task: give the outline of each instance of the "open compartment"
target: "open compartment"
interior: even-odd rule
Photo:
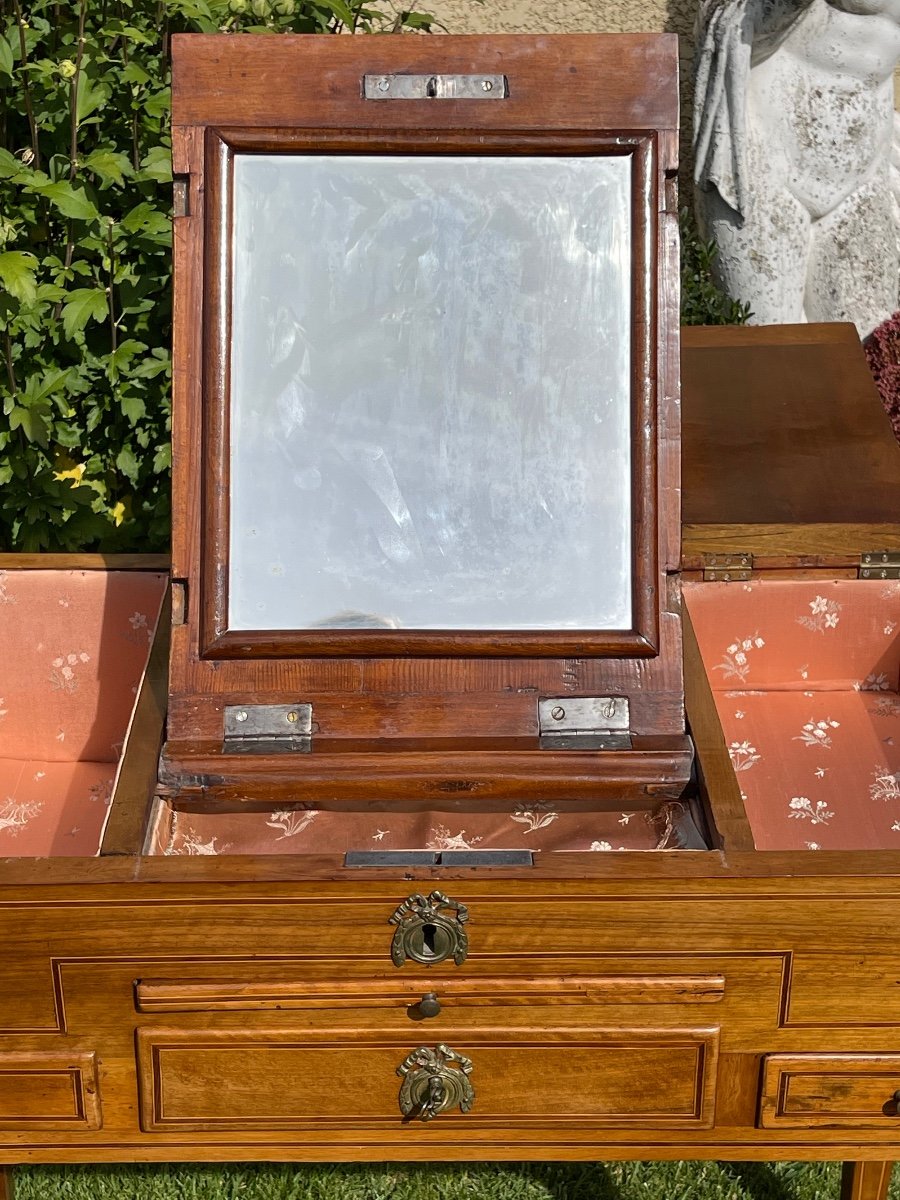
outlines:
[[[688,712],[715,824],[726,848],[753,850],[900,850],[900,527],[897,522],[900,455],[852,324],[784,327],[683,330],[685,517],[683,539],[686,693]]]
[[[669,801],[648,811],[603,811],[589,804],[524,802],[504,811],[491,806],[472,804],[412,811],[402,806],[328,807],[284,804],[273,810],[252,806],[212,812],[208,804],[175,799],[158,799],[145,852],[152,855],[277,854],[337,856],[348,868],[417,866],[530,867],[536,855],[558,852],[597,852],[630,850],[705,849],[702,817],[689,801]]]
[[[47,556],[41,569],[0,569],[0,642],[4,665],[4,698],[0,702],[0,857],[68,857],[98,855],[121,774],[123,751],[129,726],[145,676],[168,579],[158,560],[146,559],[142,569],[107,569],[97,557],[88,570],[65,564],[85,561]],[[4,564],[16,568],[17,556],[4,556]]]
[[[886,580],[762,579],[739,583],[685,583],[684,602],[694,630],[726,746],[757,850],[843,849],[848,850],[900,849],[900,582]]]

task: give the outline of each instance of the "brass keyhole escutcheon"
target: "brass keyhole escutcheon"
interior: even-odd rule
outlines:
[[[462,964],[468,952],[468,940],[464,927],[469,915],[467,908],[438,891],[432,891],[428,897],[418,893],[407,898],[388,920],[396,926],[391,948],[391,957],[395,966],[400,967],[409,959],[424,965],[434,965],[451,958],[458,965]]]
[[[403,1079],[399,1095],[399,1106],[405,1118],[428,1122],[448,1110],[458,1108],[463,1113],[469,1112],[475,1100],[475,1092],[469,1077],[473,1069],[472,1061],[442,1043],[433,1048],[419,1047],[411,1052],[396,1071]]]

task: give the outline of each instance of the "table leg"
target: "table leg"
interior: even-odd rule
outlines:
[[[844,1162],[841,1186],[841,1200],[886,1200],[892,1172],[893,1162]]]
[[[13,1174],[13,1168],[9,1166],[0,1166],[0,1200],[13,1200],[14,1193]]]

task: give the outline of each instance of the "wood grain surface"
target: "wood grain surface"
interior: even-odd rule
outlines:
[[[629,697],[634,735],[679,738],[685,733],[677,593],[669,577],[679,560],[679,473],[677,203],[673,181],[677,60],[673,38],[574,36],[570,38],[443,38],[440,71],[506,73],[511,97],[498,104],[374,104],[360,98],[361,74],[430,70],[436,43],[413,39],[332,40],[286,37],[263,47],[253,38],[174,38],[173,147],[176,174],[185,177],[190,202],[175,222],[175,356],[173,434],[173,577],[184,604],[184,623],[173,628],[167,758],[187,779],[191,755],[206,741],[221,743],[223,704],[312,701],[319,735],[342,738],[515,737],[533,731],[536,697],[610,695]],[[633,157],[635,322],[633,360],[634,632],[596,635],[391,633],[238,634],[227,631],[227,522],[230,157],[234,148],[295,150],[337,144],[345,150],[476,150],[481,153],[615,152]],[[594,774],[601,786],[607,759],[597,759]]]
[[[17,570],[131,570],[164,571],[169,568],[170,560],[168,555],[159,554],[51,554],[1,553],[0,558],[0,571]]]
[[[418,128],[426,122],[437,130],[460,128],[459,104],[424,101],[383,104],[362,99],[362,74],[419,73],[506,74],[510,93],[501,103],[463,102],[465,127],[475,130],[495,126],[500,108],[504,125],[512,131],[532,128],[537,120],[548,129],[678,130],[677,40],[674,35],[618,35],[614,40],[576,34],[550,37],[506,36],[381,37],[368,40],[361,52],[355,39],[281,35],[277,40],[246,35],[174,35],[173,40],[173,126],[178,127],[230,126],[241,127],[381,128],[388,120],[397,128]],[[676,169],[677,140],[668,140],[665,169]]]
[[[686,709],[697,756],[697,769],[700,783],[709,814],[715,845],[727,850],[752,851],[754,847],[753,835],[742,800],[740,787],[729,754],[706,669],[698,644],[688,605],[685,600],[683,616]]]
[[[143,845],[151,799],[156,783],[159,754],[162,743],[167,704],[168,660],[172,611],[171,592],[167,591],[162,603],[154,633],[149,658],[139,684],[135,704],[126,734],[124,750],[114,780],[107,823],[104,829],[100,851],[101,855],[139,854]]]
[[[778,327],[690,327],[682,330],[683,449],[685,554],[694,551],[694,539],[705,528],[752,526],[751,549],[765,552],[758,527],[782,527],[788,540],[783,553],[817,554],[847,548],[857,551],[881,548],[885,536],[869,544],[872,527],[889,532],[894,546],[900,529],[900,451],[879,398],[853,324],[826,324]],[[865,543],[853,545],[853,526],[859,527]],[[847,532],[842,546],[835,542],[840,527]],[[769,554],[781,549],[770,539]]]
[[[844,1164],[842,1175],[840,1200],[887,1200],[894,1162],[876,1162],[849,1162]]]
[[[191,1012],[240,1011],[351,1007],[408,1007],[417,1004],[425,991],[420,981],[399,978],[395,980],[359,981],[335,980],[292,982],[213,982],[182,980],[137,980],[135,987],[135,1005],[139,1012]],[[440,997],[443,1007],[497,1007],[545,1005],[652,1004],[668,1001],[683,1003],[715,1003],[722,1000],[725,990],[724,976],[588,976],[550,976],[517,980],[513,989],[507,977],[489,977],[476,980],[450,979],[442,981]]]
[[[900,1055],[896,1054],[814,1054],[790,1055],[776,1054],[765,1058],[760,1109],[762,1127],[827,1128],[883,1129],[896,1137],[900,1118],[894,1093],[900,1090]]]

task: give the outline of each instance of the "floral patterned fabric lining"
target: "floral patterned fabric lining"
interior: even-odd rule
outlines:
[[[758,849],[861,849],[900,848],[900,583],[881,581],[762,581],[743,584],[685,584],[684,593],[713,690],[714,700]]]
[[[116,765],[110,763],[26,761],[0,759],[0,857],[75,856],[91,856],[97,853],[111,796]]]
[[[556,805],[517,806],[512,812],[472,812],[334,811],[298,806],[277,811],[215,813],[162,810],[151,840],[150,853],[168,855],[270,854],[341,854],[348,851],[409,850],[511,849],[539,851],[560,850],[594,852],[621,850],[653,850],[666,846],[676,848],[688,838],[699,836],[682,804],[672,804],[654,817],[642,812],[565,811]]]
[[[91,855],[97,853],[126,729],[158,616],[167,578],[159,573],[39,570],[0,572],[0,642],[4,655],[0,702],[0,856]]]

